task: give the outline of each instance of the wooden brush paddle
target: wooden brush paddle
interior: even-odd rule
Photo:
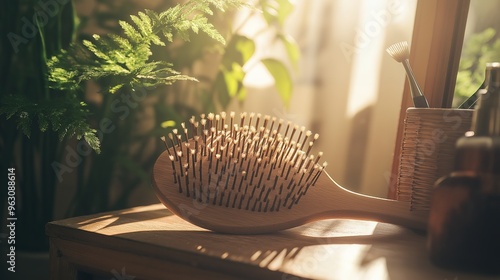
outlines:
[[[238,234],[255,234],[272,232],[287,229],[317,220],[331,218],[372,220],[400,225],[420,230],[426,230],[428,211],[412,211],[412,205],[419,201],[404,202],[373,197],[355,193],[339,186],[324,170],[326,163],[320,164],[321,153],[314,156],[311,152],[314,142],[319,137],[304,129],[268,116],[242,113],[238,122],[235,118],[235,113],[203,116],[200,120],[190,119],[191,132],[184,123],[182,131],[174,130],[167,139],[162,138],[168,146],[167,150],[159,156],[153,170],[153,186],[160,201],[175,214],[198,226],[218,232]]]

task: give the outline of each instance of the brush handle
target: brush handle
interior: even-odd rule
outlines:
[[[459,105],[458,109],[473,109],[479,97],[477,92],[473,94],[469,97],[469,98],[460,105]]]
[[[429,106],[426,97],[422,95],[423,96],[419,96],[413,97],[414,108],[429,108]]]
[[[311,204],[306,207],[310,209],[303,212],[309,212],[315,216],[315,219],[336,218],[371,220],[399,225],[418,230],[427,230],[428,211],[419,211],[411,210],[411,203],[407,202],[380,198],[361,194],[350,191],[340,186],[325,172],[318,182],[318,188],[311,195]]]
[[[413,100],[414,106],[417,108],[429,108],[429,107],[428,103],[419,86],[414,75],[410,65],[408,59],[404,59],[402,63],[406,71],[410,86],[411,93]]]

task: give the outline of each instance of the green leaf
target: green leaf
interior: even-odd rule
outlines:
[[[238,96],[237,97],[239,101],[244,101],[246,99],[247,95],[247,89],[244,87],[242,87],[238,93]]]
[[[49,120],[47,116],[42,112],[38,114],[38,122],[40,131],[44,132],[48,129],[49,125]]]
[[[230,100],[234,97],[244,96],[246,92],[242,93],[244,89],[243,82],[246,73],[243,70],[242,66],[237,63],[233,63],[229,69],[222,68],[219,72],[216,78],[215,85],[214,85],[217,90],[218,95],[218,99],[224,109],[229,105]]]
[[[8,98],[4,98],[0,107],[0,115],[5,115],[5,118],[8,120],[18,112],[18,111],[22,106],[21,104],[16,102],[23,102],[24,98],[16,98],[16,96],[10,97],[12,96],[9,96],[11,100],[8,100]]]
[[[14,96],[8,96],[2,99],[2,104],[1,108],[13,108],[15,114],[12,114],[13,120],[17,125],[18,129],[29,138],[35,128],[32,124],[38,121],[38,129],[42,132],[47,132],[49,127],[58,134],[59,139],[62,140],[66,137],[72,137],[76,135],[77,140],[84,137],[91,147],[99,152],[99,140],[96,135],[96,130],[92,129],[88,123],[88,110],[85,103],[78,100],[75,95],[68,93],[64,95],[57,95],[50,99],[34,102],[26,97]],[[0,114],[4,114],[4,110],[0,110]],[[5,113],[12,113],[10,111]]]
[[[31,128],[32,118],[29,114],[29,113],[24,111],[19,113],[19,119],[17,127],[19,129],[29,138],[30,138],[31,134]]]
[[[219,71],[216,78],[214,83],[214,87],[217,89],[216,92],[219,101],[223,108],[228,106],[229,103],[231,99],[231,96],[226,81],[225,74],[223,71]],[[205,100],[204,104],[208,104],[212,101],[208,99],[209,100]],[[209,96],[205,95],[203,96],[207,97]]]
[[[293,86],[292,79],[288,70],[283,63],[275,59],[270,58],[262,60],[262,62],[273,77],[275,81],[275,85],[278,91],[279,95],[287,108],[289,107],[290,102],[292,94]]]
[[[226,50],[222,59],[223,66],[227,68],[231,68],[234,63],[236,63],[242,66],[252,57],[255,52],[255,42],[249,38],[245,36],[239,35],[234,35],[226,47]]]
[[[268,24],[272,24],[277,21],[280,25],[283,25],[286,19],[294,10],[294,6],[290,0],[260,0],[262,7],[263,11],[263,15],[266,20]]]
[[[132,25],[125,21],[119,21],[119,24],[127,37],[128,38],[132,41],[132,42],[137,43],[140,41],[141,35]]]
[[[164,128],[174,127],[176,126],[176,122],[172,120],[168,120],[166,121],[165,121],[161,123],[161,127]]]
[[[235,96],[239,94],[238,93],[243,87],[243,81],[246,73],[244,71],[241,65],[234,63],[232,66],[232,71],[226,73],[225,77],[227,81],[228,80],[230,79],[235,82],[233,82],[230,93],[231,93],[231,96]]]
[[[85,140],[94,151],[99,154],[101,151],[100,147],[100,143],[99,139],[96,134],[96,130],[92,129],[90,130],[85,132],[83,137],[84,137]]]
[[[239,85],[240,79],[238,79],[237,75],[235,72],[231,71],[224,71],[222,72],[223,74],[224,80],[227,88],[228,94],[231,98],[232,97],[236,96],[239,88]]]
[[[298,67],[298,62],[300,58],[300,50],[298,45],[294,38],[289,35],[281,34],[280,33],[279,38],[283,43],[287,52],[289,59],[296,70]]]

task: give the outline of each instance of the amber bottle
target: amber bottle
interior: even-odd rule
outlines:
[[[430,212],[427,244],[431,261],[440,266],[464,270],[487,273],[500,273],[500,63],[488,63],[486,68],[489,78],[488,87],[480,92],[479,101],[476,105],[472,123],[471,131],[457,141],[456,148],[455,167],[453,173],[437,181]]]

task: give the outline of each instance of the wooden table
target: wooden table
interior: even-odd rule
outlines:
[[[325,220],[282,232],[264,235],[228,235],[213,233],[190,224],[172,214],[161,204],[51,222],[47,226],[47,233],[50,238],[51,279],[75,279],[218,279],[431,279],[450,280],[481,279],[500,279],[500,276],[489,277],[439,269],[428,262],[425,245],[425,235],[392,225],[366,221],[340,220]]]

